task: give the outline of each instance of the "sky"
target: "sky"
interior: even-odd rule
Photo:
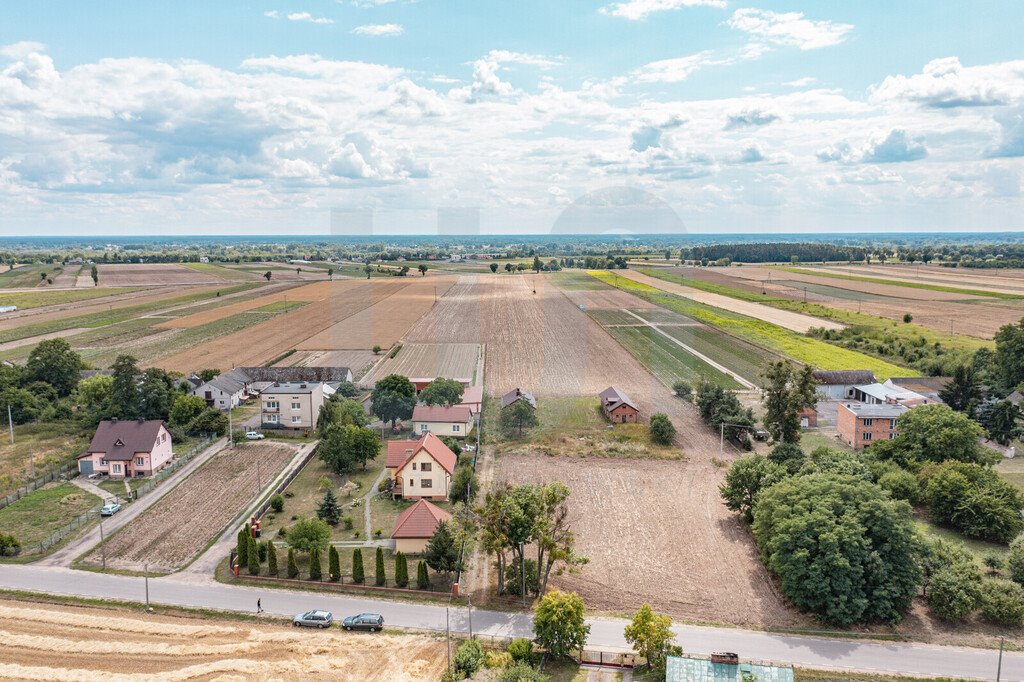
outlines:
[[[1024,42],[1024,3],[1017,0],[788,0],[519,0],[515,2],[447,0],[149,0],[144,3],[6,0],[0,28],[0,235],[654,232],[791,232],[1024,230]]]

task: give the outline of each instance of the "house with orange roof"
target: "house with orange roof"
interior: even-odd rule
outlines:
[[[391,440],[387,442],[386,468],[392,481],[392,496],[407,499],[422,499],[447,500],[450,490],[451,478],[457,463],[457,457],[435,434],[427,432],[418,440]]]
[[[395,541],[395,550],[407,554],[418,554],[424,552],[429,541],[434,535],[439,524],[450,519],[451,514],[424,499],[420,499],[410,507],[402,512],[397,519],[391,536]]]

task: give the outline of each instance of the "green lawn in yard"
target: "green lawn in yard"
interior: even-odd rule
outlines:
[[[0,305],[15,305],[21,310],[66,303],[77,302],[139,291],[142,288],[95,288],[52,290],[41,289],[36,291],[30,291],[0,294]]]
[[[650,327],[614,327],[606,327],[606,331],[644,365],[652,374],[668,387],[681,380],[696,383],[701,377],[715,384],[731,389],[741,388],[741,384],[731,377],[718,370]]]
[[[30,478],[30,457],[34,464],[36,477],[42,474],[49,468],[65,466],[73,461],[75,456],[81,453],[88,444],[90,436],[81,432],[80,426],[71,421],[38,422],[15,426],[15,443],[11,445],[6,423],[0,431],[0,496],[4,496]]]
[[[1004,458],[995,466],[995,470],[1001,474],[1007,481],[1024,491],[1024,456],[1019,455],[1011,459]],[[1024,454],[1024,442],[1016,442],[1016,452]]]
[[[925,536],[940,538],[951,542],[963,544],[967,550],[971,552],[982,566],[983,558],[990,555],[995,555],[1005,559],[1008,552],[1008,545],[968,538],[954,530],[936,525],[922,515],[915,519],[916,528]]]
[[[820,447],[826,447],[845,452],[851,452],[854,450],[843,441],[833,436],[829,436],[819,431],[806,430],[801,432],[800,444],[804,451],[809,453]]]
[[[101,500],[98,496],[85,491],[70,483],[51,484],[32,493],[12,504],[0,510],[0,527],[6,533],[13,535],[24,545],[31,544],[41,541],[89,510],[100,504]]]

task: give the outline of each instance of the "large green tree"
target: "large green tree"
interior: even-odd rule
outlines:
[[[748,523],[752,522],[757,500],[762,491],[787,477],[786,469],[761,455],[751,455],[736,460],[731,466],[720,488],[720,493],[727,507],[731,510],[741,513]]]
[[[319,518],[304,518],[295,522],[287,531],[287,540],[289,547],[297,551],[309,551],[314,547],[323,548],[328,544],[331,534],[330,526]]]
[[[975,409],[982,399],[982,392],[976,369],[972,363],[964,363],[956,367],[950,380],[939,392],[939,397],[951,408],[957,411],[972,415]]]
[[[575,593],[566,593],[556,590],[544,595],[535,607],[533,616],[535,641],[540,646],[546,649],[554,657],[570,656],[584,648],[591,628],[585,621],[585,606],[583,600]]]
[[[816,382],[812,374],[813,369],[810,365],[797,369],[787,360],[771,363],[765,371],[762,392],[765,414],[763,419],[765,427],[777,442],[797,442],[800,437],[800,428],[799,411],[806,407],[813,407],[816,403]]]
[[[113,381],[111,390],[110,405],[112,415],[126,419],[133,419],[139,417],[139,379],[140,371],[135,358],[130,355],[119,355],[112,364],[113,374]]]
[[[536,427],[539,423],[535,408],[525,400],[519,400],[501,410],[499,422],[502,433],[508,437],[521,438],[524,430]]]
[[[981,462],[984,456],[977,440],[984,434],[982,427],[966,415],[941,404],[930,404],[916,407],[900,416],[897,422],[898,436],[888,445],[879,451],[904,466],[912,462],[941,462],[949,459],[965,462]]]
[[[375,458],[379,453],[381,445],[380,437],[374,430],[349,424],[343,425],[331,425],[323,431],[318,449],[318,456],[336,473],[341,474],[349,472],[358,466],[365,469],[367,462]]]
[[[344,425],[349,424],[361,427],[367,426],[371,420],[363,407],[362,403],[358,401],[341,397],[337,393],[322,405],[317,422],[318,432],[322,434],[329,425]]]
[[[1004,391],[1008,393],[1024,381],[1024,318],[1016,324],[1011,324],[1001,327],[995,335],[996,348],[994,357],[993,368],[997,380]]]
[[[761,493],[755,505],[753,531],[767,567],[778,576],[784,593],[799,607],[813,613],[824,622],[844,626],[860,622],[898,622],[911,603],[922,577],[915,553],[914,526],[910,506],[903,501],[894,501],[878,486],[856,478],[831,474],[814,474],[790,478],[774,485]]]
[[[206,401],[198,396],[190,395],[178,395],[172,404],[169,413],[169,423],[173,426],[184,426],[188,424],[202,413],[206,408]]]
[[[449,575],[461,570],[461,550],[456,541],[450,522],[442,521],[438,525],[433,536],[429,540],[424,551],[424,559],[429,567],[436,572],[443,573]]]
[[[393,427],[397,421],[411,418],[413,410],[416,404],[416,388],[409,379],[403,376],[394,374],[385,377],[376,383],[371,395],[371,403],[374,414],[383,421],[390,421]]]
[[[57,338],[42,341],[31,351],[25,366],[26,381],[43,381],[54,387],[60,396],[69,396],[79,382],[79,372],[84,366],[81,358],[64,339]]]
[[[444,406],[450,406],[455,405],[461,402],[464,391],[464,387],[462,383],[453,379],[441,378],[437,378],[432,381],[420,392],[419,400],[428,405],[435,406],[439,405]]]
[[[978,411],[978,418],[988,433],[991,439],[1005,446],[1009,445],[1014,440],[1020,438],[1024,432],[1020,425],[1022,413],[1019,407],[1008,400],[1001,400],[989,405],[986,409]]]
[[[649,604],[644,603],[635,613],[629,625],[625,626],[624,637],[631,647],[647,661],[647,667],[652,668],[659,665],[666,652],[673,643],[675,636],[671,629],[672,622],[671,617],[654,612]]]

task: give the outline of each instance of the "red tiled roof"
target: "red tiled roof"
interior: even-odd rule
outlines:
[[[132,459],[137,452],[151,452],[163,425],[163,420],[106,420],[100,422],[88,448],[89,453],[104,452],[107,460],[124,461]]]
[[[463,396],[460,404],[475,403],[481,403],[483,396],[483,389],[479,386],[472,386],[465,389],[464,390]]]
[[[407,440],[392,440],[388,441],[386,460],[385,464],[386,468],[401,469],[420,449],[425,449],[430,455],[447,473],[452,474],[457,462],[457,456],[435,435],[427,432],[419,441]]]
[[[417,405],[414,409],[412,417],[412,421],[438,422],[451,423],[468,423],[472,419],[470,410],[467,406],[458,405],[450,407],[440,406]]]
[[[429,538],[433,536],[440,522],[450,520],[451,514],[424,499],[421,499],[401,513],[397,519],[392,534],[392,538]]]

